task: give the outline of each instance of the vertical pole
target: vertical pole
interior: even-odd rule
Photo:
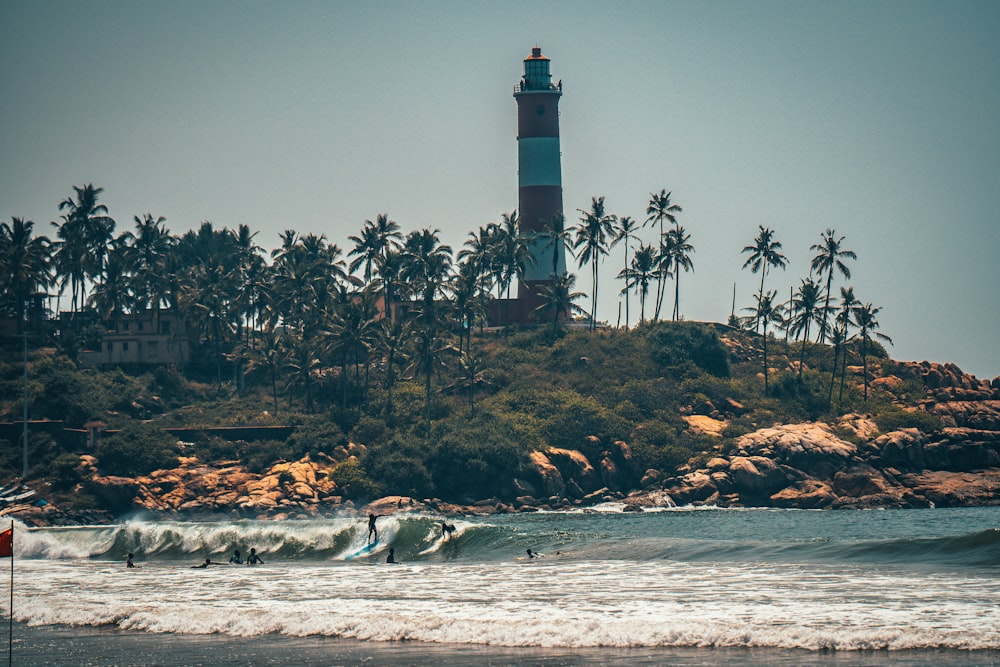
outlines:
[[[11,522],[11,560],[10,583],[10,598],[9,617],[8,666],[12,667],[12,641],[13,619],[14,584],[14,558],[13,554],[14,536],[13,528],[14,524],[13,519]]]
[[[23,447],[23,455],[22,484],[26,481],[28,474],[28,375],[27,364],[28,360],[27,333],[27,328],[25,326],[23,344],[23,427],[22,431]]]

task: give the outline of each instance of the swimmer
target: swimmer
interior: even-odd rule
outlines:
[[[255,548],[251,548],[248,556],[246,562],[247,566],[260,564],[262,565],[266,563],[257,555]]]

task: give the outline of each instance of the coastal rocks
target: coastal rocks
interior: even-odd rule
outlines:
[[[776,507],[788,508],[815,509],[830,507],[836,502],[837,498],[829,484],[818,480],[809,479],[797,482],[774,494],[769,498]]]
[[[130,509],[140,509],[161,512],[206,513],[226,513],[234,511],[253,515],[278,511],[314,514],[322,505],[335,506],[340,502],[336,486],[325,470],[307,456],[299,461],[276,463],[262,475],[254,475],[237,462],[223,462],[213,465],[204,464],[194,458],[182,457],[177,468],[157,471],[134,479],[96,476],[90,478],[89,487],[113,511],[121,513]]]
[[[591,436],[582,444],[596,463],[583,451],[559,448],[550,448],[544,451],[533,451],[528,454],[529,479],[514,478],[512,487],[522,505],[541,505],[541,500],[527,500],[536,495],[542,498],[556,499],[545,503],[550,505],[562,502],[590,502],[595,498],[604,496],[597,491],[623,492],[633,488],[637,481],[632,451],[626,443],[617,440],[604,449],[598,438]]]
[[[737,492],[743,495],[751,496],[762,495],[768,496],[787,485],[788,479],[786,475],[773,460],[762,456],[745,457],[741,456],[734,456],[730,462],[729,475]]]
[[[1000,469],[991,469],[974,473],[967,473],[944,471],[928,471],[900,476],[899,481],[911,489],[913,493],[926,499],[935,506],[941,507],[985,505],[1000,505]]]
[[[679,503],[727,506],[767,506],[807,508],[853,508],[955,506],[977,504],[1000,504],[1000,431],[993,420],[995,400],[972,402],[949,401],[939,410],[955,422],[984,428],[952,425],[930,435],[916,428],[905,428],[881,434],[873,418],[852,413],[837,420],[837,430],[825,423],[788,424],[760,429],[737,438],[728,454],[713,456],[694,470],[692,465],[681,469],[681,474],[658,483]],[[848,433],[852,441],[844,440],[837,433]]]
[[[728,421],[716,419],[703,415],[691,415],[683,417],[690,431],[696,434],[701,434],[716,437],[721,437],[723,429],[728,425]]]
[[[838,438],[829,425],[821,423],[804,423],[778,426],[759,430],[742,436],[736,440],[735,444],[739,452],[744,455],[753,454],[770,458],[779,463],[816,475],[830,475],[850,458],[858,453],[856,445]]]

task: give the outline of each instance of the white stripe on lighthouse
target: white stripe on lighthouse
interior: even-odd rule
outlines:
[[[518,141],[519,179],[519,187],[523,187],[547,185],[557,186],[561,185],[561,173],[559,137],[520,137]]]

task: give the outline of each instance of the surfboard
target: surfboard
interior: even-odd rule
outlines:
[[[345,557],[345,560],[352,560],[352,559],[372,552],[379,543],[379,540],[376,540],[366,545],[357,551]]]

